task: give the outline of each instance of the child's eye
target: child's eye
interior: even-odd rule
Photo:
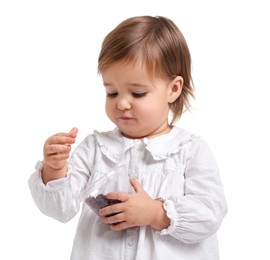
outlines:
[[[132,93],[133,97],[137,98],[144,97],[147,93],[148,92],[144,92],[142,93]]]
[[[106,93],[107,97],[116,97],[118,93],[114,92],[116,93],[107,93],[109,92]]]

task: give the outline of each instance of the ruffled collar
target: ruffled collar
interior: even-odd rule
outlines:
[[[163,135],[148,139],[149,138],[137,139],[131,139],[124,137],[121,133],[117,127],[113,131],[103,132],[94,131],[94,135],[101,150],[104,155],[113,162],[117,162],[121,159],[125,152],[135,146],[139,143],[143,143],[146,149],[152,156],[154,160],[161,160],[166,159],[180,150],[182,146],[198,137],[198,136],[191,134],[183,129],[178,127],[174,126],[169,133]]]

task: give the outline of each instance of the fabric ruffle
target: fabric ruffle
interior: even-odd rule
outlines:
[[[105,132],[101,132],[95,131],[94,135],[101,150],[104,155],[109,159],[114,162],[119,161],[125,152],[131,148],[135,146],[140,142],[143,142],[147,151],[151,154],[152,158],[157,161],[162,160],[169,158],[173,154],[178,153],[183,146],[192,141],[200,137],[199,136],[191,134],[181,128],[173,127],[171,131],[167,134],[148,139],[149,138],[139,139],[131,139],[123,137],[119,130],[116,127],[113,131]]]
[[[77,175],[73,174],[72,165],[69,164],[67,177],[55,180],[50,181],[46,184],[44,184],[41,175],[41,171],[44,165],[43,161],[38,161],[35,167],[35,171],[30,177],[28,181],[29,187],[34,201],[41,212],[48,216],[56,219],[64,223],[68,221],[75,216],[79,209],[79,200],[77,203],[74,199],[74,193],[70,191],[71,182]]]
[[[165,200],[163,204],[163,208],[165,209],[167,215],[170,220],[170,224],[168,228],[161,231],[161,235],[167,235],[171,233],[175,230],[178,216],[177,217],[177,212],[176,210],[173,202],[169,200]]]

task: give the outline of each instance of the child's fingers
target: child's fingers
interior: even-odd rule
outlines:
[[[70,145],[66,145],[52,144],[53,145],[48,145],[46,148],[46,154],[49,155],[61,153],[59,154],[68,153],[69,153],[71,149],[71,146]]]
[[[139,191],[143,191],[143,189],[141,185],[136,181],[134,179],[130,179],[130,182],[134,189],[136,193],[141,192]]]
[[[76,128],[72,128],[69,133],[60,132],[56,134],[49,137],[45,142],[45,146],[48,145],[57,144],[70,145],[75,143],[78,131],[78,129]]]
[[[114,200],[118,200],[122,202],[126,201],[130,198],[130,194],[125,192],[111,192],[109,193],[105,196],[109,199]]]
[[[123,207],[122,203],[115,203],[115,204],[101,208],[99,211],[99,215],[105,217],[109,218],[111,216],[119,213],[123,211],[124,208]]]
[[[73,137],[68,136],[64,135],[54,135],[47,139],[46,144],[47,145],[59,144],[63,144],[63,145],[65,144],[70,145],[75,143],[76,139]]]
[[[76,138],[78,131],[79,130],[75,127],[71,129],[69,133],[69,136]]]

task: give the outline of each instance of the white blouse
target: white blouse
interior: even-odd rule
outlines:
[[[149,260],[177,259],[192,260],[215,260],[219,259],[217,238],[216,233],[227,211],[227,207],[217,165],[208,145],[199,137],[177,127],[173,127],[169,133],[150,139],[130,139],[123,137],[117,128],[112,131],[100,133],[96,131],[92,134],[87,136],[75,149],[69,161],[68,177],[43,184],[41,177],[42,162],[37,163],[36,170],[29,179],[29,185],[34,201],[43,213],[62,222],[66,222],[73,218],[80,210],[81,194],[93,181],[101,176],[110,172],[120,165],[126,165],[130,178],[135,178],[152,198],[161,198],[164,202],[164,207],[170,220],[170,226],[160,232],[148,226],[136,227],[121,231],[112,231],[84,202],[74,241],[71,260],[103,260],[111,259],[120,260],[124,259]]]

